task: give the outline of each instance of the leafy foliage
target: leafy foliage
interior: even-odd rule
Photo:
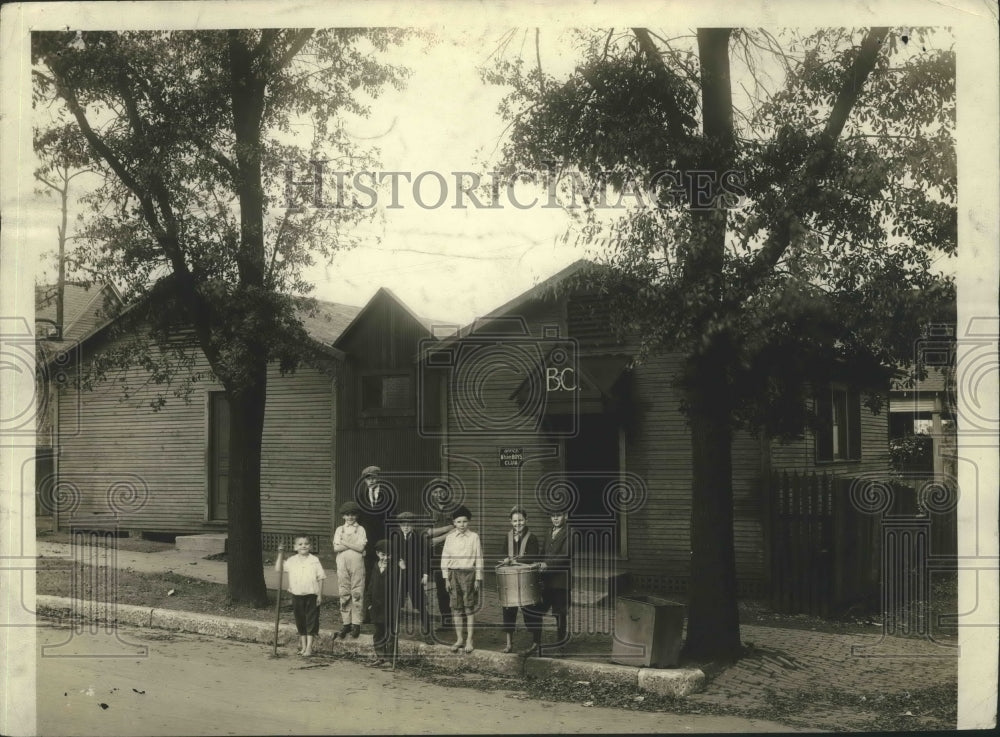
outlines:
[[[529,70],[523,61],[500,60],[486,79],[511,87],[501,111],[510,122],[510,139],[503,151],[507,169],[575,170],[595,184],[579,213],[580,235],[606,269],[592,270],[585,286],[609,298],[619,329],[641,336],[643,354],[662,349],[678,352],[684,360],[676,378],[692,435],[691,563],[689,621],[685,651],[689,656],[723,660],[740,657],[733,526],[732,431],[741,427],[783,438],[796,436],[817,420],[806,401],[809,388],[836,378],[870,389],[868,407],[877,411],[895,365],[911,361],[921,328],[954,293],[952,280],[933,269],[936,260],[955,253],[954,54],[928,44],[898,45],[888,29],[823,29],[807,35],[744,29],[697,29],[696,34],[667,39],[645,28],[580,33],[580,62],[565,79],[545,74],[540,60]],[[605,186],[635,198],[623,208],[592,192]]]
[[[699,169],[719,179],[724,172],[713,170],[718,142],[698,133],[703,117],[699,97],[702,81],[697,52],[684,45],[691,37],[655,41],[655,59],[642,44],[644,29],[590,33],[574,73],[559,80],[520,60],[501,59],[485,74],[488,80],[511,87],[503,108],[511,126],[503,157],[509,169],[545,168],[574,169],[591,182],[608,182],[618,193],[637,183],[646,196],[617,211],[592,199],[585,208],[579,233],[597,259],[612,267],[594,287],[616,301],[619,327],[642,335],[646,352],[664,348],[695,355],[720,335],[733,355],[726,373],[734,404],[734,424],[784,437],[799,435],[810,418],[803,408],[805,377],[827,381],[833,366],[850,366],[855,379],[878,390],[885,387],[891,368],[912,361],[923,322],[953,296],[953,281],[934,266],[956,251],[954,123],[955,119],[954,51],[933,47],[947,35],[920,31],[921,46],[900,44],[892,32],[877,49],[873,67],[832,144],[828,127],[866,34],[864,30],[824,29],[806,36],[744,29],[734,31],[729,48],[733,79],[756,84],[735,108],[730,188],[711,207],[726,220],[726,245],[721,266],[721,298],[717,298],[699,259],[705,247],[698,237],[696,193],[654,184],[658,172]],[[764,78],[781,77],[767,89]],[[770,244],[784,237],[780,251]]]
[[[303,268],[354,244],[349,230],[366,212],[348,208],[289,211],[286,206],[285,171],[302,180],[309,172],[311,160],[346,158],[361,162],[372,161],[376,152],[358,147],[343,134],[345,116],[366,116],[369,102],[387,85],[401,86],[406,70],[377,62],[378,54],[403,37],[401,31],[348,29],[308,30],[37,33],[33,38],[36,109],[46,106],[55,123],[36,134],[36,147],[41,153],[66,149],[102,175],[101,184],[83,198],[88,212],[70,264],[118,285],[127,303],[152,299],[157,307],[144,311],[161,343],[171,338],[179,316],[204,328],[200,336],[218,379],[233,389],[249,379],[241,373],[249,349],[292,370],[308,343],[295,312],[310,309],[309,301],[288,296],[308,294],[312,286],[301,278]],[[191,378],[171,370],[169,357],[144,356],[166,380]],[[260,213],[248,215],[240,199],[245,189],[255,190]],[[118,363],[134,363],[142,342],[129,339]],[[241,139],[240,126],[252,125],[259,134],[259,145]],[[243,63],[244,80],[233,69]],[[260,109],[240,112],[239,104]]]
[[[388,84],[401,85],[405,72],[376,58],[403,34],[394,30],[235,29],[223,31],[145,32],[45,32],[32,35],[36,107],[53,103],[56,125],[74,124],[87,144],[88,163],[104,175],[103,184],[87,199],[90,207],[75,259],[117,284],[130,304],[126,319],[116,320],[111,348],[87,364],[99,380],[110,367],[141,366],[154,386],[181,378],[180,396],[201,376],[193,368],[200,349],[230,402],[227,565],[229,593],[234,600],[261,605],[267,602],[262,571],[260,475],[268,364],[275,361],[286,372],[317,350],[295,312],[311,305],[295,295],[309,292],[300,272],[317,254],[326,258],[351,243],[344,233],[362,213],[351,209],[296,211],[286,200],[285,171],[308,172],[310,160],[341,156],[366,158],[375,153],[357,149],[341,132],[342,115],[366,115],[366,100]],[[155,410],[166,400],[161,392],[152,403]],[[198,347],[193,348],[184,331],[192,331]]]

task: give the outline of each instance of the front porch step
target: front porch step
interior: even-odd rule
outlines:
[[[226,547],[227,535],[223,533],[208,533],[202,534],[177,536],[175,540],[175,548],[180,551],[199,552],[208,555],[223,553],[226,551]]]

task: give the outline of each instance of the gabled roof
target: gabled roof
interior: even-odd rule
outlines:
[[[555,295],[559,286],[573,277],[577,276],[589,269],[598,269],[602,268],[599,264],[585,259],[579,259],[531,288],[459,329],[441,340],[442,346],[462,339],[479,330],[492,321],[506,316],[517,309],[534,301]]]
[[[389,289],[385,287],[380,287],[363,308],[358,310],[351,321],[346,325],[333,342],[334,346],[343,343],[352,330],[364,320],[366,314],[371,311],[378,302],[383,299],[389,299],[400,309],[427,332],[428,337],[432,337],[431,328],[434,322],[418,316],[401,300]]]
[[[504,304],[496,308],[480,318],[468,327],[473,326],[477,322],[487,321],[492,318],[505,315],[518,308],[532,301],[554,294],[558,286],[569,279],[589,269],[597,269],[601,267],[594,262],[584,259],[579,259],[543,281]],[[460,329],[459,334],[465,334]]]
[[[326,345],[333,345],[362,310],[361,307],[354,306],[320,300],[316,300],[316,313],[311,315],[304,310],[299,310],[298,315],[306,332],[315,340]]]
[[[440,323],[417,315],[390,290],[383,287],[362,307],[315,299],[312,312],[303,307],[296,311],[306,332],[323,351],[339,359],[343,358],[343,352],[335,346],[359,320],[364,312],[370,309],[380,295],[390,298],[431,335],[431,327]],[[102,309],[93,309],[86,320],[76,319],[80,329],[65,337],[83,342],[102,332],[135,307],[135,303],[124,307],[117,315],[108,317]],[[72,289],[67,289],[64,306],[64,318],[68,326],[70,321],[71,309],[78,313],[81,305],[104,307],[97,288],[85,288],[75,283]],[[40,286],[36,288],[36,298],[43,309],[50,311],[54,321],[55,309],[54,287]],[[49,314],[38,311],[36,316],[45,317]],[[114,297],[120,300],[115,289]]]
[[[64,340],[80,340],[95,330],[107,320],[106,309],[109,303],[113,306],[121,306],[121,298],[116,288],[110,284],[96,284],[88,285],[72,282],[64,284],[63,297],[63,317],[62,336]],[[35,286],[35,320],[56,322],[58,285],[46,284]]]

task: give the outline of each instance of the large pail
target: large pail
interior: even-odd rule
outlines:
[[[498,586],[499,600],[501,607],[522,607],[534,605],[541,602],[541,591],[540,574],[537,568],[523,564],[497,565],[496,570]]]

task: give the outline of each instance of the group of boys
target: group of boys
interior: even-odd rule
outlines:
[[[454,627],[456,638],[451,650],[472,653],[474,622],[484,575],[482,546],[478,534],[468,528],[472,515],[465,505],[444,511],[451,490],[446,479],[434,479],[429,486],[434,511],[431,527],[419,536],[414,529],[415,514],[406,511],[394,517],[398,525],[388,526],[386,490],[381,488],[378,467],[370,466],[362,471],[366,489],[360,498],[367,503],[365,512],[354,500],[340,506],[343,523],[335,529],[332,542],[336,559],[342,627],[333,638],[359,637],[362,623],[371,622],[374,627],[374,666],[384,666],[397,633],[399,612],[407,596],[420,617],[421,633],[426,642],[434,643],[425,591],[434,589],[444,629]],[[545,597],[543,604],[522,608],[522,616],[534,643],[525,654],[541,654],[541,615],[551,608],[556,618],[559,651],[566,638],[569,584],[569,555],[564,513],[552,516],[553,532],[539,541],[525,528],[526,515],[522,507],[511,509],[512,530],[503,563],[536,563],[543,572]],[[310,656],[318,628],[324,572],[318,558],[311,554],[308,537],[295,537],[295,554],[284,563],[300,644],[298,655]],[[505,652],[511,652],[511,639],[517,607],[503,610],[504,630],[508,637]],[[367,528],[358,520],[367,510],[366,523],[380,538],[369,548]],[[284,546],[279,546],[276,570],[282,570]],[[368,563],[365,555],[374,552]]]

